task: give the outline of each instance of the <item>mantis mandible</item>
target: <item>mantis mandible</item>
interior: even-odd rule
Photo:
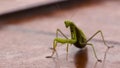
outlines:
[[[53,51],[51,56],[47,56],[47,58],[51,58],[54,54],[56,50],[57,44],[57,43],[61,43],[65,44],[66,42],[67,45],[66,50],[68,54],[68,50],[69,44],[73,44],[75,46],[79,48],[83,48],[87,45],[90,45],[92,47],[94,54],[94,55],[97,60],[97,61],[101,62],[103,60],[98,59],[98,57],[97,57],[95,49],[92,43],[89,43],[90,40],[99,33],[100,33],[105,46],[109,49],[111,47],[107,45],[104,39],[104,38],[103,34],[101,30],[99,30],[93,35],[88,39],[86,37],[82,30],[77,27],[74,23],[68,20],[64,21],[66,28],[68,28],[69,26],[71,34],[71,39],[70,39],[66,36],[65,35],[60,29],[57,29],[56,32],[56,37],[53,42],[53,48],[52,49]],[[62,34],[65,38],[58,38],[58,32]]]

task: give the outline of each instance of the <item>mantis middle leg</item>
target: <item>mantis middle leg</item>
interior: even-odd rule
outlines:
[[[97,60],[101,62],[102,61],[98,59],[96,53],[95,49],[93,45],[94,44],[88,43],[87,44],[88,40],[89,41],[95,36],[99,33],[100,33],[105,46],[107,46],[108,49],[114,46],[108,46],[105,41],[104,38],[102,31],[98,30],[100,31],[97,31],[94,35],[89,38],[86,43],[87,43],[86,45],[88,45],[92,46],[94,54]]]
[[[56,32],[56,38],[58,38],[58,32],[63,35],[67,40],[69,38],[59,29],[57,29]],[[67,46],[66,49],[68,55],[68,52],[69,44],[67,42]]]
[[[97,61],[102,62],[102,60],[98,59],[95,49],[93,45],[94,44],[88,43],[85,45],[90,45],[92,47],[94,54],[94,55],[97,60]]]
[[[73,44],[77,41],[73,39],[67,39],[69,38],[65,35],[63,34],[65,33],[61,33],[63,32],[59,29],[57,29],[56,32],[56,37],[53,42],[53,51],[51,57],[53,56],[56,50],[57,44],[57,43],[61,43],[65,44],[66,43],[67,45],[66,50],[68,54],[68,50],[69,44]],[[58,32],[62,34],[65,38],[66,39],[60,38],[58,38]]]
[[[104,39],[104,38],[103,34],[101,30],[98,30],[95,34],[88,39],[87,42],[89,41],[95,36],[99,33],[100,33],[105,46],[107,46],[109,48],[111,48],[111,46],[108,46],[106,43]]]

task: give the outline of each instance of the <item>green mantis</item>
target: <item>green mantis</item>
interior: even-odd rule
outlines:
[[[99,33],[100,33],[105,46],[109,49],[111,47],[107,45],[104,39],[104,38],[103,34],[101,30],[99,30],[93,35],[88,39],[86,37],[82,30],[77,27],[74,23],[68,20],[67,20],[64,22],[67,29],[69,26],[71,34],[71,39],[70,39],[66,36],[64,35],[60,29],[57,29],[56,33],[56,37],[53,42],[53,47],[52,51],[53,49],[52,55],[47,57],[48,58],[52,57],[54,54],[56,50],[57,44],[58,43],[68,44],[67,45],[66,50],[68,54],[68,52],[69,44],[73,44],[75,46],[79,48],[83,48],[87,45],[90,45],[92,47],[95,57],[97,60],[97,61],[101,62],[103,60],[98,59],[97,54],[96,56],[96,52],[92,43],[89,43],[90,40]],[[58,32],[62,34],[65,38],[58,38]]]

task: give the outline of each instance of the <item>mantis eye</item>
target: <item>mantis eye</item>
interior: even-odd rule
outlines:
[[[67,29],[69,27],[71,22],[67,20],[64,22],[66,27]]]

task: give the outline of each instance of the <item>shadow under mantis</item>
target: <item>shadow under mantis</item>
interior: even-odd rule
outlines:
[[[88,59],[88,50],[86,46],[85,48],[78,51],[75,55],[74,59],[76,68],[86,68],[87,67]],[[107,56],[107,54],[111,48],[107,49],[106,49],[102,63],[101,68],[105,68],[106,65],[105,64]],[[97,61],[96,61],[93,66],[93,68],[97,68],[99,62]],[[112,48],[113,48],[113,47],[112,46]]]
[[[86,68],[86,67],[88,60],[88,51],[87,47],[84,48],[78,51],[75,55],[74,59],[76,68]]]

